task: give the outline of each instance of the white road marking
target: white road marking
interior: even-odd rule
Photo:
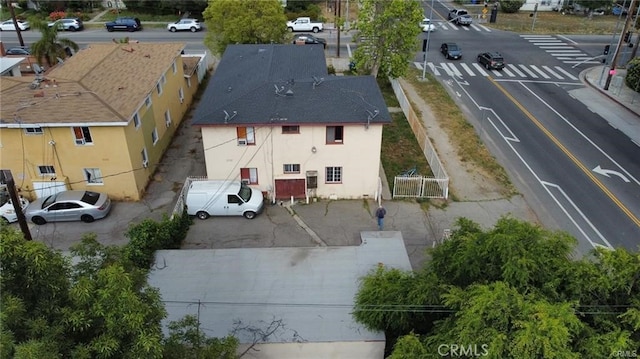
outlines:
[[[540,74],[543,78],[548,79],[551,77],[546,74],[546,73],[541,70],[536,66],[534,65],[530,65],[531,68]]]
[[[573,80],[578,80],[578,78],[577,78],[571,74],[560,67],[559,66],[555,66],[556,70],[563,73],[568,77]]]

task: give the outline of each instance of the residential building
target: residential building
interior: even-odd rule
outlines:
[[[199,84],[199,76],[194,76],[202,62],[191,57],[183,61],[182,53],[185,43],[136,43],[103,43],[90,45],[43,74],[17,77],[2,77],[0,92],[2,104],[0,111],[0,168],[11,170],[22,195],[31,199],[62,190],[93,190],[107,193],[112,199],[137,201],[141,199],[156,167],[188,109]]]
[[[207,173],[209,179],[241,180],[262,190],[271,200],[295,198],[373,198],[379,190],[380,155],[383,125],[392,121],[375,78],[368,76],[335,76],[328,73],[322,45],[304,46],[271,44],[266,45],[232,45],[228,46],[195,112],[194,125],[201,126]]]

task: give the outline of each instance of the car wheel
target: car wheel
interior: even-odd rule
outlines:
[[[69,30],[73,32],[76,32],[78,29],[75,27],[70,27]]]
[[[127,30],[130,32],[134,32],[135,30],[135,28],[128,28]]]
[[[171,27],[169,31],[172,32],[176,32],[177,29],[175,27]]]
[[[479,55],[477,58],[477,62],[480,63],[481,63],[481,58]]]
[[[243,214],[243,216],[247,219],[254,219],[256,217],[256,213],[252,211],[248,211]]]
[[[319,32],[319,28],[315,27],[314,27],[312,31],[314,32],[312,33],[318,33]]]
[[[288,27],[288,29],[286,29],[290,32],[293,32],[293,28],[292,27]]]
[[[207,220],[205,219],[209,218],[209,214],[206,212],[204,211],[200,211],[196,213],[197,218],[199,218],[201,220]]]
[[[94,221],[95,220],[93,216],[86,214],[85,214],[81,216],[81,221],[85,222],[86,223],[90,223]]]
[[[194,27],[191,27],[190,30],[190,31],[194,33],[198,30]]]
[[[445,57],[446,59],[450,59],[450,55],[447,53],[446,52]]]
[[[42,217],[38,216],[36,216],[32,218],[32,222],[37,225],[42,225],[46,224],[46,220]]]
[[[109,32],[113,32],[113,28],[107,28],[108,33]]]

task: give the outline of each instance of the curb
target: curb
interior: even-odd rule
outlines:
[[[590,68],[582,71],[579,75],[582,82],[588,85],[592,88],[596,90],[601,94],[604,95],[628,111],[639,116],[640,114],[623,102],[616,97],[611,95],[609,92],[602,89],[591,81],[587,75],[588,72],[594,70],[594,68]]]

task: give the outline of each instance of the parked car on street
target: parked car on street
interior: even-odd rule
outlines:
[[[108,32],[117,31],[127,31],[131,32],[138,31],[143,29],[141,22],[138,18],[124,17],[120,17],[113,21],[105,23],[105,26]]]
[[[20,46],[18,47],[13,47],[6,50],[5,54],[8,55],[20,55],[27,56],[31,54],[31,52],[29,48],[25,46],[25,47]]]
[[[111,202],[106,194],[92,191],[63,191],[44,198],[37,199],[28,206],[25,212],[26,219],[38,225],[42,225],[48,222],[61,221],[76,221],[80,220],[84,222],[89,223],[107,216],[111,208]]]
[[[423,33],[424,32],[431,32],[436,30],[435,25],[432,24],[430,19],[426,18],[424,18],[420,23],[420,27]]]
[[[477,59],[478,63],[479,63],[487,69],[502,70],[505,65],[503,56],[497,52],[486,52],[478,54]]]
[[[187,31],[196,32],[202,30],[201,24],[198,19],[188,18],[184,18],[172,23],[167,24],[167,30],[171,32],[182,31]]]
[[[446,59],[461,59],[462,56],[462,52],[460,47],[455,43],[442,43],[442,44],[440,48],[440,52],[444,55]]]
[[[287,22],[287,27],[288,31],[292,32],[299,31],[311,31],[315,33],[323,31],[323,22],[317,22],[311,21],[310,17],[298,17],[296,20]]]
[[[448,14],[448,20],[449,20],[457,25],[464,25],[469,26],[472,22],[472,18],[465,9],[452,9]]]
[[[58,30],[70,31],[75,32],[83,29],[84,27],[82,20],[78,18],[64,18],[48,23],[48,27],[58,26]]]
[[[7,20],[1,23],[0,24],[0,31],[16,31],[16,28],[13,22],[13,20]],[[28,30],[30,27],[30,25],[28,21],[21,20],[17,20],[18,28],[22,31]]]
[[[0,220],[8,223],[12,223],[17,221],[17,215],[15,211],[14,207],[9,195],[5,190],[0,193]],[[22,197],[20,197],[21,207],[23,211],[29,205],[29,201]]]
[[[308,34],[298,34],[296,35],[295,35],[293,40],[293,44],[297,44],[301,43],[306,44],[319,44],[323,46],[325,49],[327,44],[325,39],[316,37],[312,35]]]

